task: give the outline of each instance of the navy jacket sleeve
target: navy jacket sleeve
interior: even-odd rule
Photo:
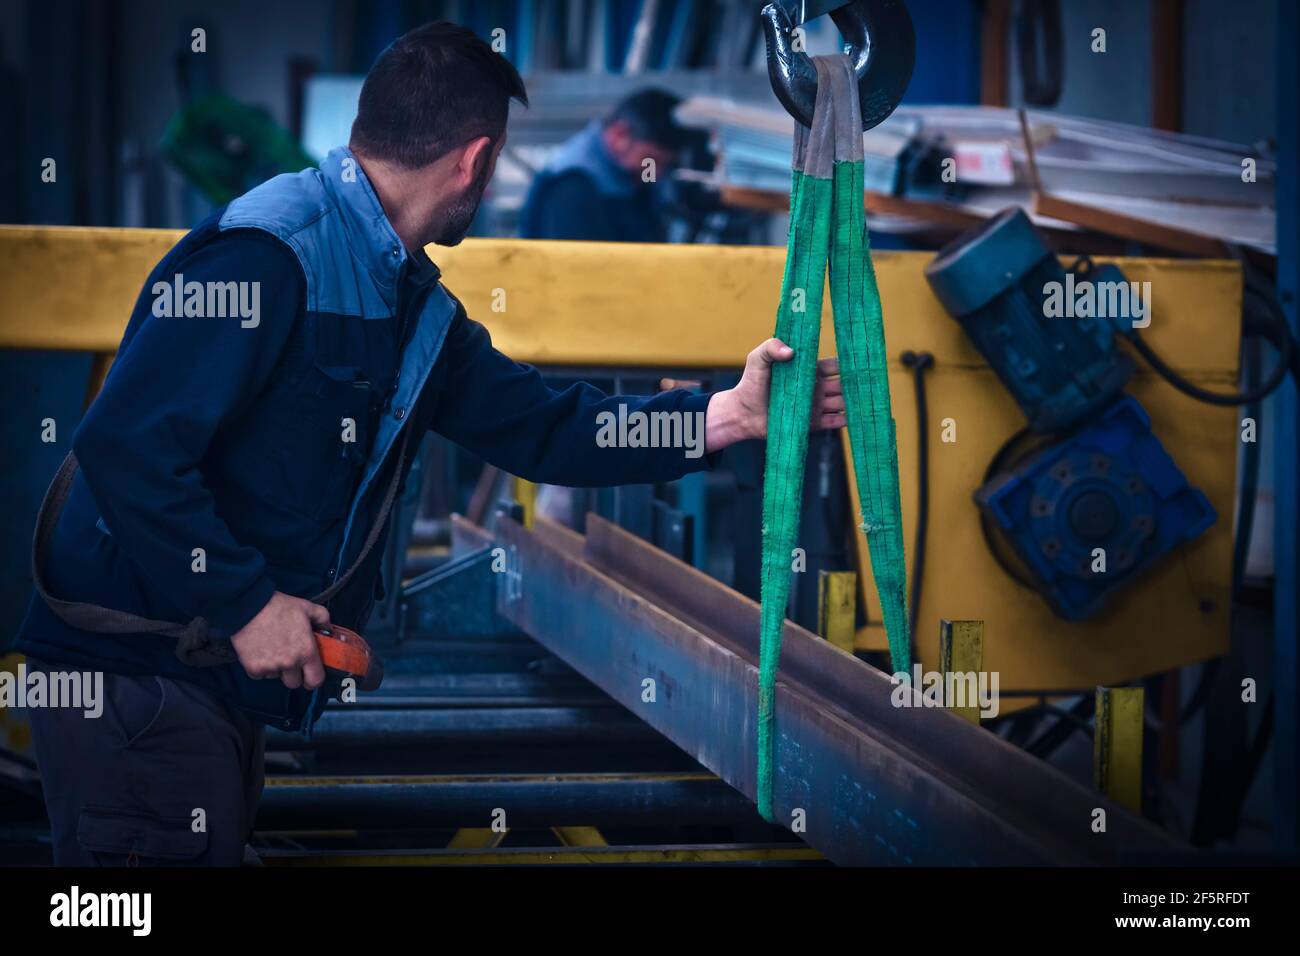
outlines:
[[[590,177],[582,173],[574,172],[561,175],[545,186],[538,200],[539,206],[535,213],[532,238],[563,240],[613,241],[620,239],[619,230],[609,214],[607,206]]]
[[[510,473],[532,481],[574,487],[597,487],[667,481],[711,467],[710,457],[703,454],[705,416],[711,395],[675,389],[652,396],[608,396],[591,385],[580,383],[558,391],[548,386],[537,368],[517,363],[493,348],[488,331],[459,309],[450,329],[440,361],[448,362],[447,380],[432,427],[436,431]],[[670,437],[669,447],[649,447],[655,434]]]
[[[183,274],[183,282],[256,282],[259,295],[256,326],[237,318],[155,316],[151,287],[144,288],[104,388],[90,408],[72,442],[82,474],[117,544],[150,583],[191,616],[200,616],[228,636],[238,631],[266,604],[275,590],[261,553],[234,540],[205,485],[199,466],[215,433],[248,408],[270,376],[298,314],[303,297],[301,268],[291,251],[270,236],[248,230],[220,236],[149,279],[172,282],[172,272]],[[195,548],[205,551],[206,572],[192,571]]]

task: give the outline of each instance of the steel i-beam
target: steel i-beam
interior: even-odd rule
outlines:
[[[1045,764],[944,709],[899,706],[889,677],[787,621],[777,690],[774,806],[778,819],[829,858],[842,864],[1102,864],[1141,854],[1165,854],[1179,846],[1173,837]],[[586,538],[529,530],[503,519],[495,532],[511,564],[498,589],[498,612],[751,800],[755,797],[758,604],[594,515],[589,515]]]

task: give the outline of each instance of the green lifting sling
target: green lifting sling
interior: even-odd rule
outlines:
[[[761,597],[762,601],[758,723],[757,800],[760,813],[774,823],[772,800],[775,753],[775,685],[798,525],[818,353],[824,281],[829,264],[834,329],[859,499],[894,672],[911,671],[897,451],[889,391],[881,303],[869,251],[864,208],[863,143],[857,83],[847,56],[813,57],[819,79],[812,129],[796,122],[787,257],[774,335],[795,350],[793,360],[773,366],[764,482]]]

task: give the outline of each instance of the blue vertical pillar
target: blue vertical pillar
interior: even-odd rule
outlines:
[[[1297,651],[1300,640],[1300,585],[1297,581],[1297,560],[1300,555],[1300,531],[1298,527],[1300,463],[1298,384],[1292,379],[1275,392],[1273,417],[1276,429],[1275,496],[1275,714],[1274,767],[1276,808],[1275,835],[1278,852],[1293,853],[1300,851],[1297,817],[1300,800],[1298,782],[1300,759],[1300,658]],[[1277,4],[1278,138],[1278,165],[1276,183],[1278,262],[1278,294],[1293,333],[1300,335],[1296,304],[1300,285],[1297,256],[1300,252],[1300,143],[1300,72],[1295,51],[1300,47],[1300,5],[1284,2]]]

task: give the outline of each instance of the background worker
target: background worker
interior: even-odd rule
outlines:
[[[520,232],[523,238],[639,242],[664,242],[667,236],[659,208],[670,174],[689,139],[688,131],[676,123],[672,113],[681,100],[665,90],[650,88],[636,92],[620,102],[604,120],[595,120],[565,143],[533,180],[522,212]]]

